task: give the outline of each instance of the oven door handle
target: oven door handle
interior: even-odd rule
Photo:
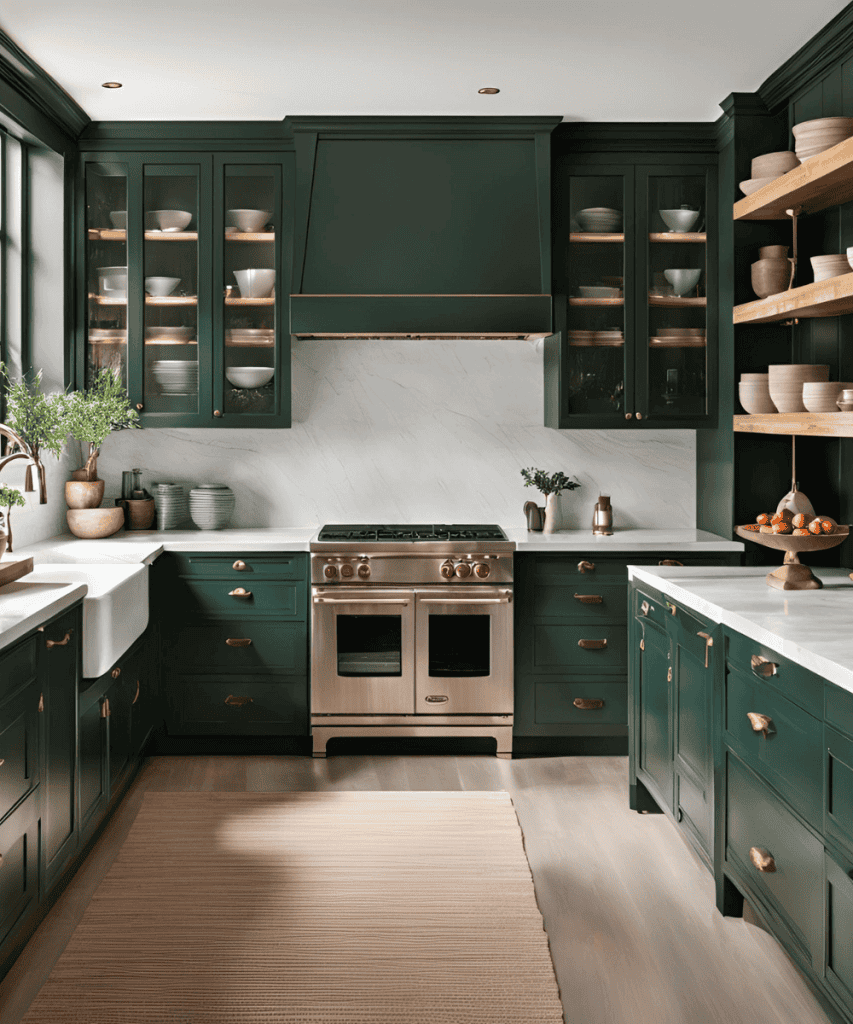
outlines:
[[[453,597],[439,598],[419,597],[419,603],[425,605],[433,604],[458,605],[506,604],[512,603],[512,592],[506,591],[504,597],[479,598]]]
[[[375,598],[366,597],[360,598],[356,597],[340,598],[313,597],[313,602],[319,604],[319,603],[332,604],[380,604],[401,605],[406,606],[412,602],[407,599]]]

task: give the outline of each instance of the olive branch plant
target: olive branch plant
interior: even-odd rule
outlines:
[[[0,484],[0,516],[4,521],[5,535],[9,552],[12,552],[11,509],[14,507],[25,507],[26,503],[26,499],[18,488]]]
[[[521,474],[525,482],[524,487],[535,486],[543,495],[558,494],[565,490],[574,490],[582,485],[577,481],[573,481],[561,471],[549,475],[544,470],[532,468],[521,469]]]
[[[88,445],[88,455],[84,466],[87,481],[97,480],[97,460],[102,444],[113,430],[140,428],[138,413],[131,406],[127,392],[120,379],[110,369],[103,369],[97,375],[89,390],[74,392],[67,397],[65,427],[66,432],[82,443]]]

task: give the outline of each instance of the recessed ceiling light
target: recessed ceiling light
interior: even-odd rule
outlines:
[[[122,83],[118,82],[109,81],[109,82],[102,83],[102,87],[106,89],[118,89],[122,87]]]
[[[489,87],[478,89],[478,94],[486,94],[490,95],[497,94],[501,91],[497,88]]]

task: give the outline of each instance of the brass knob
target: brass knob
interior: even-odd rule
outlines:
[[[772,719],[768,716],[759,713],[749,712],[747,717],[751,724],[753,731],[762,733],[766,739],[772,728]]]
[[[595,564],[590,561],[586,560],[581,560],[578,564],[577,568],[580,573],[584,574],[595,571]]]
[[[576,593],[573,595],[574,599],[586,604],[599,604],[603,603],[603,599],[601,595],[584,595]]]
[[[222,413],[221,411],[217,409],[218,410],[214,410],[213,416],[217,418],[221,418],[223,414]]]
[[[771,853],[764,848],[752,847],[749,852],[750,859],[753,865],[760,871],[766,873],[776,873],[776,868],[775,861]]]
[[[242,648],[251,646],[252,642],[251,638],[227,638],[225,642],[227,646],[233,647]]]
[[[117,666],[111,672],[111,678],[116,679],[121,675],[121,668]]]
[[[648,601],[644,600],[641,605],[641,614],[645,616],[649,613],[650,609],[650,605]]]
[[[253,702],[253,698],[246,696],[237,696],[228,694],[224,701],[225,704],[230,706],[239,707]]]
[[[68,631],[67,631],[64,637],[61,641],[56,641],[48,639],[46,641],[46,645],[47,649],[53,649],[54,647],[67,646],[73,634],[73,629]]]
[[[468,563],[461,562],[455,566],[455,575],[460,578],[467,578],[471,573],[471,567]]]
[[[369,564],[363,563],[358,566],[357,574],[360,578],[365,579],[370,576],[371,570]]]
[[[137,403],[135,407],[137,411],[142,411],[144,407],[142,403]]]
[[[751,666],[753,673],[762,678],[768,678],[777,674],[778,664],[772,662],[768,659],[760,655],[752,655],[751,660]]]
[[[237,571],[246,571],[248,567],[246,563],[242,560],[238,560],[233,563],[232,568]]]
[[[487,578],[490,574],[490,567],[484,563],[479,563],[474,566],[474,574],[479,578]]]
[[[587,699],[578,697],[573,700],[573,705],[579,709],[586,710],[598,709],[604,706],[604,699]]]
[[[607,638],[597,640],[579,639],[578,646],[584,649],[593,650],[601,650],[606,648],[607,644]]]
[[[338,573],[337,567],[333,565],[326,565],[324,568],[324,575],[327,579],[331,579],[336,577]]]
[[[440,574],[445,578],[451,578],[454,574],[454,567],[452,562],[446,561],[440,568]]]
[[[348,564],[343,564],[340,570],[342,578],[350,578],[354,576],[355,571],[352,565]]]
[[[136,686],[136,691],[133,699],[131,704],[136,704],[138,700],[140,693],[140,681],[138,678]]]
[[[636,411],[635,416],[637,420],[641,420],[643,419],[643,415],[641,412],[637,412]]]
[[[625,415],[626,420],[630,420],[633,418],[633,414],[629,412],[626,412]]]
[[[242,587],[238,587],[228,593],[228,596],[240,599],[249,599],[253,596],[251,591],[249,591]]]

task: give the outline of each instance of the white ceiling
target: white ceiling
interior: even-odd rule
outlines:
[[[65,88],[94,120],[278,120],[289,114],[436,115],[561,115],[567,120],[618,121],[715,121],[721,101],[732,91],[750,92],[846,5],[845,0],[539,0],[166,0],[0,0],[0,27]],[[498,96],[477,95],[483,86],[498,86]],[[121,90],[104,90],[102,81],[122,81]]]

